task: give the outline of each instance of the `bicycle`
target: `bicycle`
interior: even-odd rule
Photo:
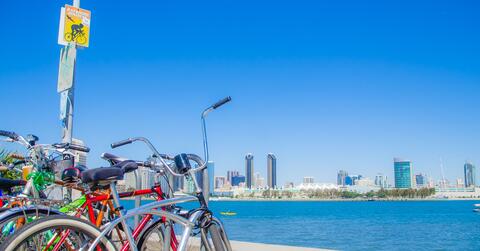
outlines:
[[[68,167],[63,170],[62,179],[66,178],[69,182],[55,180],[55,184],[74,189],[85,193],[81,197],[66,205],[62,205],[64,201],[45,200],[23,196],[13,197],[8,198],[16,204],[16,208],[2,208],[2,211],[8,211],[0,216],[0,243],[26,224],[43,217],[51,215],[69,214],[79,218],[84,216],[90,220],[92,224],[98,227],[105,222],[104,215],[112,217],[115,212],[113,208],[109,191],[87,191],[79,185],[79,168]],[[150,189],[138,190],[118,194],[121,198],[146,195],[156,195],[157,200],[164,199],[164,195],[159,184],[157,184]],[[124,168],[130,163],[124,159],[108,153],[103,153],[102,157],[113,165],[109,168]],[[13,185],[26,184],[24,180],[16,181],[8,180],[2,184],[7,187]],[[146,166],[148,162],[138,162],[134,165]],[[8,168],[14,170],[14,166],[20,164],[16,162]],[[58,210],[52,209],[53,204]],[[149,219],[143,219],[142,224]],[[13,135],[13,133],[9,133],[5,135]],[[8,203],[11,207],[14,203]],[[53,146],[59,147],[58,143]],[[22,163],[26,162],[24,157]],[[46,198],[44,194],[41,198]],[[34,183],[36,188],[35,178]]]
[[[25,157],[17,155],[13,156],[18,160],[6,166],[0,167],[4,170],[8,170],[22,174],[22,170],[17,166],[29,164],[32,168],[32,172],[28,175],[27,181],[21,180],[0,179],[0,186],[8,190],[14,187],[23,187],[22,191],[16,196],[8,195],[0,197],[2,205],[0,219],[0,242],[28,223],[38,218],[62,213],[52,208],[60,208],[65,202],[61,200],[48,199],[45,192],[50,189],[51,185],[55,185],[66,186],[63,182],[55,179],[55,172],[66,166],[73,166],[74,160],[73,154],[68,150],[74,150],[88,152],[90,148],[67,143],[45,144],[37,144],[38,137],[31,135],[24,137],[12,132],[4,131],[0,130],[0,136],[6,137],[6,141],[18,143],[27,148],[28,152]]]
[[[163,250],[175,250],[184,251],[191,241],[190,236],[200,234],[199,245],[200,250],[231,251],[231,247],[222,223],[209,209],[202,190],[199,186],[194,174],[207,168],[208,158],[208,147],[206,136],[205,116],[211,111],[230,101],[230,96],[207,108],[202,114],[202,126],[204,138],[204,149],[207,162],[205,162],[199,157],[193,154],[179,154],[174,157],[167,156],[158,152],[148,139],[141,137],[129,139],[110,145],[114,148],[138,141],[144,142],[153,153],[152,157],[151,168],[159,170],[165,170],[173,176],[181,177],[185,176],[192,180],[196,191],[195,195],[168,199],[147,204],[129,211],[125,213],[122,209],[119,195],[116,188],[116,181],[123,179],[125,169],[107,169],[99,168],[90,170],[88,174],[84,172],[82,176],[86,175],[90,178],[81,177],[91,186],[101,185],[110,187],[114,203],[120,216],[104,226],[100,234],[91,224],[71,217],[61,216],[53,216],[41,219],[36,224],[23,228],[5,243],[0,246],[4,250],[15,250],[20,247],[29,247],[38,243],[43,244],[46,239],[50,243],[57,238],[51,238],[52,231],[67,237],[62,243],[58,242],[56,246],[69,247],[68,233],[75,232],[75,236],[90,237],[80,239],[82,247],[90,246],[89,250],[99,249],[104,250],[115,250],[114,245],[107,238],[118,225],[122,226],[128,242],[126,246],[133,250],[137,250],[137,244],[143,250],[148,243],[150,237],[154,237],[153,242],[163,243]],[[139,237],[137,243],[127,223],[127,219],[137,216],[149,216],[150,214],[161,218],[152,223]],[[186,212],[178,208],[176,204],[195,201],[199,202],[200,207]],[[170,240],[176,236],[174,227],[182,227],[183,231],[178,246],[170,246]],[[197,163],[197,168],[191,168],[190,160]],[[44,246],[34,246],[39,249]],[[90,238],[97,235],[96,239]]]
[[[87,40],[86,34],[82,31],[84,30],[80,30],[73,33],[74,32],[65,33],[64,37],[65,41],[70,42],[75,42],[79,44],[85,44]]]

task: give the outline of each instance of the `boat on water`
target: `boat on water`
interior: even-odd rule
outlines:
[[[476,208],[472,210],[475,212],[480,212],[480,208]]]
[[[235,212],[229,211],[225,211],[227,212],[220,212],[221,215],[230,216],[234,216],[238,214]]]
[[[480,204],[474,204],[474,207],[480,207]]]

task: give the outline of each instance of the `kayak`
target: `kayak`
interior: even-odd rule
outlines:
[[[234,216],[238,214],[235,212],[228,211],[226,212],[222,212],[219,214],[223,215],[228,216]]]

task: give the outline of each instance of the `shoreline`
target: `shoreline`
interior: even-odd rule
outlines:
[[[275,201],[282,202],[378,202],[376,201],[385,202],[408,201],[480,201],[480,198],[383,198],[369,199],[365,198],[357,199],[343,199],[339,198],[333,199],[311,199],[303,198],[305,199],[300,198],[296,199],[278,199],[250,198],[252,199],[246,198],[221,198],[211,197],[209,201],[227,201],[250,202],[263,202],[261,201],[270,202],[277,202]],[[154,198],[150,198],[142,197],[142,200],[146,200],[151,201],[155,200]],[[124,198],[120,200],[130,200],[134,201],[136,198]]]

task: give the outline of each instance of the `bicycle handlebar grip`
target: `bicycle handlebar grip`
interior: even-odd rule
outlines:
[[[212,106],[213,109],[216,109],[221,106],[230,101],[231,101],[231,97],[229,96],[219,101],[213,105]]]
[[[2,136],[10,138],[14,140],[18,140],[18,136],[19,137],[15,132],[6,131],[2,130],[0,130],[0,136]]]
[[[8,155],[10,156],[9,157],[14,159],[23,160],[25,159],[25,157],[19,154],[13,153]]]
[[[132,143],[134,141],[130,138],[128,139],[117,142],[111,144],[111,148],[114,148],[122,146],[128,144]]]
[[[90,148],[85,146],[77,145],[73,144],[69,144],[67,148],[74,150],[88,153],[89,151],[90,153]]]

